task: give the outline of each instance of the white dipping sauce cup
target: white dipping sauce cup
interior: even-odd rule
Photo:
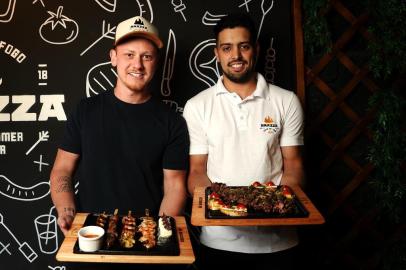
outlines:
[[[85,252],[93,252],[98,250],[102,247],[103,241],[103,237],[105,232],[104,229],[98,226],[87,226],[82,228],[78,231],[79,245],[80,250],[81,250]]]

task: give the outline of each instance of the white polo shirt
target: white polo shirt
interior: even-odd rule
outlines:
[[[271,180],[276,184],[280,183],[283,172],[283,163],[280,146],[287,146],[303,145],[303,114],[300,102],[294,93],[267,83],[262,75],[257,73],[257,85],[254,93],[243,100],[236,94],[230,92],[224,87],[221,77],[215,86],[201,92],[187,102],[184,109],[183,115],[187,122],[190,136],[190,155],[208,154],[207,171],[209,179],[213,182],[221,182],[231,186],[249,185],[255,181],[264,183]],[[296,232],[293,228],[253,226],[247,227],[211,226],[202,228],[201,243],[209,247],[224,250],[248,253],[266,253],[279,251],[292,247],[297,244]]]

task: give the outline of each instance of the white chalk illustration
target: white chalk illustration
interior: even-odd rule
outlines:
[[[15,200],[24,201],[32,201],[42,199],[50,193],[50,186],[49,182],[41,182],[30,187],[26,187],[20,186],[10,180],[4,175],[0,175],[0,194],[7,197]]]
[[[258,27],[257,39],[259,38],[261,31],[264,20],[266,15],[272,10],[274,2],[274,0],[262,0],[261,5],[262,16],[259,28]]]
[[[87,51],[104,38],[106,38],[114,40],[115,36],[115,34],[116,26],[112,27],[111,28],[109,22],[106,27],[105,20],[103,20],[102,28],[102,32],[101,36],[88,47],[79,55],[82,56],[87,52]]]
[[[95,0],[97,4],[105,10],[109,12],[115,12],[116,8],[117,0]]]
[[[5,12],[0,14],[0,22],[5,23],[7,23],[11,21],[13,17],[16,3],[16,0],[8,0],[8,4],[7,9]]]
[[[111,62],[103,62],[105,63],[98,64],[91,68],[88,72],[86,78],[86,96],[89,97],[96,95],[100,93],[114,88],[114,86],[117,76],[115,69],[111,66]]]
[[[213,48],[216,46],[215,39],[209,39],[204,41],[203,41],[196,46],[193,50],[189,58],[189,66],[192,73],[195,77],[203,82],[209,86],[213,86],[217,81],[220,75],[218,64],[214,55],[213,57]],[[200,59],[201,54],[210,55],[208,61],[202,62],[205,60]]]
[[[247,11],[248,12],[249,12],[249,8],[248,3],[249,3],[253,0],[243,0],[244,2],[237,7],[241,8],[242,6],[246,6],[245,7]]]
[[[276,71],[275,66],[276,56],[276,52],[274,48],[273,47],[273,42],[274,38],[271,38],[270,42],[270,46],[267,50],[266,52],[265,63],[265,78],[268,83],[274,83],[275,75]]]
[[[172,109],[176,112],[183,113],[183,107],[180,107],[176,101],[170,100],[162,100],[162,102],[168,105]]]
[[[224,14],[218,15],[213,15],[207,11],[204,14],[203,18],[202,16],[202,23],[205,25],[209,26],[213,26],[217,24],[217,22],[223,17],[228,15]]]
[[[13,255],[12,254],[8,249],[8,248],[10,245],[10,243],[9,243],[5,245],[0,241],[0,255],[4,252],[8,253],[9,255]]]
[[[4,79],[0,78],[0,85],[2,85],[3,80]]]
[[[79,31],[79,27],[77,23],[73,20],[62,14],[63,10],[63,6],[59,6],[56,13],[49,11],[47,12],[51,16],[40,26],[39,31],[40,36],[45,42],[56,45],[66,44],[71,42],[75,40],[78,35]]]
[[[163,73],[161,84],[161,94],[164,96],[169,96],[171,93],[170,82],[173,75],[175,61],[176,49],[176,38],[174,33],[172,29],[170,29],[169,32],[165,58],[164,64]]]
[[[57,224],[56,220],[58,219],[50,213],[56,208],[54,206],[50,208],[49,213],[38,216],[34,221],[38,241],[41,252],[45,254],[51,254],[55,253],[58,249],[58,243]]]
[[[79,182],[76,182],[74,186],[74,193],[77,194],[78,194],[79,188]]]
[[[54,270],[66,270],[66,267],[64,266],[56,266],[54,267],[48,266],[49,269]]]
[[[184,4],[182,0],[172,0],[171,2],[174,7],[174,11],[177,12],[181,13],[182,16],[185,22],[187,22],[187,20],[183,12],[183,10],[187,9],[186,8],[186,5]]]
[[[150,0],[136,0],[140,10],[140,12],[139,16],[141,16],[145,18],[150,22],[153,23],[153,10],[151,5]]]
[[[0,212],[0,224],[9,234],[14,239],[18,246],[19,251],[20,251],[27,260],[31,263],[38,257],[37,253],[33,250],[27,242],[25,242],[21,243],[11,231],[5,224],[3,215]]]
[[[33,161],[33,163],[35,163],[39,165],[39,172],[43,171],[42,170],[42,166],[44,166],[42,165],[49,166],[49,164],[42,161],[42,155],[40,155],[40,160],[38,161]]]
[[[39,132],[39,137],[38,139],[26,153],[27,156],[39,143],[44,141],[48,141],[49,137],[49,131],[43,131]]]
[[[38,1],[44,8],[45,6],[43,2],[43,0],[34,0],[32,3],[33,5],[37,3]]]

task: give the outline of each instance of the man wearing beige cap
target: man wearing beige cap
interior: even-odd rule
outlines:
[[[114,46],[110,51],[111,63],[116,69],[118,77],[114,90],[105,92],[93,97],[82,100],[68,119],[65,132],[57,153],[51,175],[51,195],[58,214],[58,225],[66,236],[76,212],[81,211],[93,213],[113,213],[114,209],[119,209],[119,214],[124,215],[130,210],[138,215],[143,213],[147,207],[152,215],[181,215],[186,197],[186,187],[185,183],[188,157],[189,139],[184,119],[152,96],[148,88],[156,70],[159,58],[159,51],[163,45],[156,28],[142,17],[137,16],[117,24]],[[77,202],[75,204],[73,177],[77,167],[80,171]]]

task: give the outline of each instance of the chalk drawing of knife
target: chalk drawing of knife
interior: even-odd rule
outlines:
[[[0,212],[0,225],[1,225],[5,228],[15,241],[19,247],[19,250],[30,263],[32,263],[38,256],[36,252],[25,242],[21,243],[10,230],[4,223],[4,219],[2,214]]]
[[[176,50],[176,38],[174,32],[170,28],[168,39],[166,51],[163,73],[161,84],[161,94],[164,96],[168,96],[171,94],[170,83],[173,73],[175,60]]]

